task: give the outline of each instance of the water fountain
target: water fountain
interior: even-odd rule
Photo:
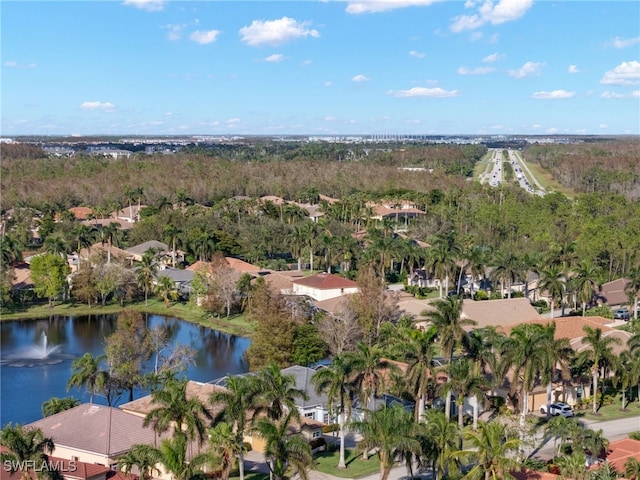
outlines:
[[[50,346],[48,343],[48,337],[45,331],[42,331],[39,342],[35,345],[21,348],[2,356],[0,360],[0,364],[13,367],[31,367],[57,364],[74,357],[70,355],[61,352],[61,345]]]

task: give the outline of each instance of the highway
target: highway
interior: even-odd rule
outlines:
[[[545,195],[546,191],[538,181],[516,151],[512,150],[508,150],[508,161],[512,168],[515,179],[519,186],[531,194],[535,194],[541,196]],[[503,149],[489,149],[489,165],[484,173],[480,175],[479,180],[482,184],[487,183],[493,187],[497,187],[505,181],[504,176],[504,169],[502,155]]]

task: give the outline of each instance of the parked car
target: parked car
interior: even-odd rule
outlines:
[[[619,309],[614,312],[614,319],[630,320],[630,313],[628,309]]]
[[[573,417],[574,415],[572,408],[568,405],[564,403],[558,402],[549,405],[550,416],[556,416]],[[540,408],[540,413],[547,414],[547,404],[543,404]]]

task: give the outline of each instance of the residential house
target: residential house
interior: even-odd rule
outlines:
[[[43,418],[26,426],[40,429],[45,437],[51,438],[54,442],[55,448],[52,454],[56,457],[93,464],[105,466],[112,469],[116,467],[119,458],[128,452],[133,445],[142,443],[157,446],[160,440],[159,436],[150,428],[143,426],[143,418],[116,408],[89,403],[85,403],[71,409]]]
[[[133,204],[113,213],[112,211],[111,216],[117,219],[130,223],[134,223],[140,220],[141,216],[140,215],[141,210],[147,207],[146,205],[133,205]]]
[[[402,219],[404,223],[409,223],[409,220],[425,214],[425,212],[417,208],[414,203],[403,200],[404,201],[379,203],[371,202],[367,202],[366,206],[373,210],[373,216],[370,218],[379,220],[388,219],[398,221]]]
[[[164,261],[168,258],[169,262],[171,262],[171,255],[172,253],[168,245],[159,241],[151,240],[126,249],[126,250],[131,256],[131,260],[134,261],[140,262],[145,253],[150,249],[153,249],[156,255],[156,258],[160,258]],[[182,261],[178,257],[175,261]]]
[[[188,297],[191,293],[192,289],[191,284],[195,276],[195,272],[191,270],[171,268],[169,267],[164,267],[156,272],[156,279],[155,284],[162,277],[169,277],[174,283],[176,289],[181,296]]]
[[[606,305],[612,308],[616,308],[629,303],[629,299],[625,290],[630,281],[625,278],[621,278],[602,284],[602,285],[599,291],[595,292],[597,303]]]
[[[358,292],[358,286],[356,282],[337,275],[322,272],[318,274],[293,280],[290,294],[308,296],[315,300],[320,301]]]
[[[519,324],[524,322],[543,318],[538,312],[530,303],[528,298],[517,298],[477,301],[470,299],[465,299],[463,302],[461,318],[474,320],[477,325],[464,327],[468,330],[482,328],[489,326],[503,328]]]
[[[624,438],[610,443],[606,453],[606,457],[605,462],[610,464],[618,472],[624,472],[625,463],[630,459],[634,459],[640,462],[640,441],[630,438]],[[601,466],[601,464],[591,465],[590,470],[598,470]]]

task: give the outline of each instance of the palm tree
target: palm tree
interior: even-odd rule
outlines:
[[[161,472],[156,467],[162,458],[159,450],[149,445],[143,444],[136,444],[123,456],[118,459],[117,468],[129,475],[135,466],[140,474],[142,480],[152,480],[154,469],[160,476]]]
[[[503,286],[506,282],[507,290],[507,294],[508,298],[511,298],[511,294],[512,284],[523,275],[523,268],[522,263],[518,257],[512,252],[507,250],[497,252],[494,261],[496,265],[494,269],[491,273],[491,279],[495,282],[499,282]]]
[[[53,397],[46,401],[42,403],[42,411],[43,417],[50,416],[75,407],[79,405],[80,401],[74,397],[70,397],[62,398]]]
[[[46,237],[43,243],[43,251],[51,254],[60,256],[66,259],[66,256],[69,250],[68,246],[65,240],[61,234],[53,234]]]
[[[556,324],[553,320],[543,327],[542,337],[540,347],[542,350],[542,359],[544,363],[544,367],[542,371],[542,382],[547,384],[547,407],[546,414],[548,419],[551,413],[550,408],[552,401],[552,383],[554,379],[557,367],[559,366],[560,370],[564,377],[568,377],[569,373],[569,365],[574,355],[574,351],[571,347],[568,338],[555,339]]]
[[[388,368],[393,368],[392,364],[382,357],[382,349],[375,345],[369,345],[359,341],[355,351],[345,353],[347,360],[350,364],[353,374],[352,382],[359,393],[359,400],[364,409],[368,409],[374,397],[378,395],[384,387],[384,378],[383,369]]]
[[[457,454],[471,459],[474,465],[463,478],[474,479],[484,477],[485,480],[505,480],[514,478],[510,472],[516,469],[520,465],[512,455],[520,450],[521,440],[513,436],[506,425],[498,420],[490,422],[481,422],[477,431],[467,431],[464,435],[470,446],[469,450],[462,450]]]
[[[402,337],[402,341],[398,343],[398,347],[402,360],[407,363],[407,367],[406,376],[411,386],[416,398],[416,421],[420,422],[424,420],[425,403],[428,392],[433,386],[434,382],[433,367],[433,359],[435,355],[435,340],[437,333],[435,326],[423,332],[412,327],[408,335]]]
[[[429,269],[439,281],[439,298],[443,298],[443,291],[442,287],[443,281],[448,294],[449,284],[449,278],[455,267],[455,252],[449,248],[448,243],[439,237],[433,243],[427,254],[427,261],[429,265]]]
[[[286,472],[291,467],[295,468],[294,476],[296,472],[302,480],[308,480],[308,468],[314,463],[309,443],[299,434],[291,435],[289,431],[294,416],[292,410],[278,421],[263,417],[257,421],[254,429],[265,441],[265,457],[272,477],[276,480],[284,480],[288,478]]]
[[[629,458],[624,465],[624,476],[632,480],[636,480],[640,479],[640,461],[633,458]]]
[[[524,427],[525,418],[528,412],[528,396],[536,381],[545,369],[545,362],[544,343],[545,339],[543,327],[537,324],[522,324],[513,328],[509,337],[502,342],[501,363],[502,371],[500,377],[504,376],[512,368],[511,389],[513,394],[519,386],[521,409],[520,426]]]
[[[634,307],[634,319],[637,320],[638,318],[638,300],[640,296],[640,266],[636,266],[629,269],[626,275],[629,279],[629,281],[625,287],[625,291],[629,297],[633,299]]]
[[[176,288],[175,283],[171,278],[165,275],[159,275],[154,290],[157,295],[162,298],[166,308],[170,307],[168,302],[177,300],[179,294]]]
[[[258,408],[258,412],[264,411],[270,419],[279,420],[283,418],[286,413],[290,413],[294,419],[299,420],[300,416],[295,403],[295,399],[308,399],[308,395],[302,390],[295,387],[295,377],[292,375],[283,375],[277,365],[271,364],[259,372],[256,377],[261,392],[259,401],[263,404]]]
[[[221,478],[221,480],[228,480],[230,474],[236,463],[236,459],[243,451],[244,447],[243,438],[233,431],[233,426],[226,422],[220,422],[213,428],[209,430],[209,438],[210,452],[214,460],[214,464],[216,469],[216,478]]]
[[[603,336],[602,329],[585,326],[583,329],[587,335],[583,338],[583,342],[592,348],[582,351],[580,356],[591,361],[592,365],[591,369],[593,389],[593,414],[597,414],[597,401],[598,381],[600,369],[603,368],[604,362],[609,361],[613,358],[613,352],[612,348],[614,344],[621,344],[620,339],[614,337],[610,337]]]
[[[366,452],[375,448],[380,462],[380,480],[387,480],[390,472],[396,461],[400,460],[407,451],[417,456],[421,451],[420,443],[415,439],[416,426],[410,414],[399,405],[395,405],[391,407],[383,407],[373,412],[363,421],[352,422],[352,426],[362,437],[359,447]]]
[[[580,451],[575,451],[568,455],[563,456],[557,459],[556,463],[559,469],[562,479],[571,480],[585,480],[586,476],[586,466],[587,459],[586,454]]]
[[[335,412],[338,416],[340,445],[340,454],[338,468],[342,469],[346,468],[345,457],[345,434],[344,430],[347,419],[351,417],[351,412],[353,400],[353,392],[350,381],[352,374],[352,368],[345,355],[337,355],[332,360],[331,365],[321,368],[312,376],[311,381],[315,388],[317,393],[327,393],[328,401],[327,407],[330,412]]]
[[[163,440],[159,449],[160,461],[168,472],[172,474],[174,480],[202,480],[206,478],[204,473],[201,469],[205,464],[209,463],[211,459],[209,453],[201,453],[187,458],[187,438],[183,433],[177,432],[172,438]]]
[[[168,242],[171,246],[172,252],[172,267],[175,268],[176,266],[176,248],[181,238],[182,232],[179,228],[172,224],[167,224],[163,230],[164,240]]]
[[[620,387],[621,395],[621,410],[626,412],[626,390],[631,387],[632,383],[636,381],[640,372],[638,371],[640,362],[636,361],[638,357],[633,357],[629,351],[623,351],[617,361],[616,373],[613,378],[613,383],[615,387]]]
[[[157,272],[158,266],[155,260],[154,252],[150,248],[142,257],[141,262],[136,271],[136,279],[138,284],[144,292],[145,296],[145,306],[148,306],[148,293],[152,290],[156,272]]]
[[[112,247],[115,243],[117,245],[120,239],[121,235],[121,227],[120,223],[116,222],[112,222],[103,226],[98,230],[100,237],[103,246],[106,242],[108,246],[107,253],[107,263],[111,263],[111,253]]]
[[[559,297],[563,303],[566,290],[566,280],[564,272],[557,266],[552,265],[544,269],[540,270],[540,279],[538,283],[538,290],[541,292],[546,290],[550,296],[551,318],[554,318],[554,310],[555,302]]]
[[[39,476],[41,466],[48,463],[48,455],[52,453],[55,447],[53,440],[44,436],[41,430],[8,423],[0,432],[0,445],[7,448],[8,452],[3,452],[0,457],[3,462],[3,468],[6,469],[9,464],[9,471],[12,472],[22,471],[22,480],[30,480]],[[57,471],[47,469],[47,477],[54,479],[61,478],[61,476]],[[38,469],[34,471],[34,467]]]
[[[150,425],[159,434],[167,432],[172,426],[176,433],[184,434],[187,439],[192,440],[197,439],[201,445],[206,438],[207,434],[205,420],[212,420],[212,415],[197,397],[187,398],[187,379],[181,379],[169,378],[163,387],[155,390],[151,394],[153,403],[159,405],[147,414],[143,423],[145,427]]]
[[[467,334],[463,327],[477,324],[474,320],[461,318],[462,312],[463,300],[459,298],[449,297],[434,302],[435,311],[428,311],[424,313],[430,320],[438,332],[438,338],[441,349],[445,356],[446,362],[450,363],[453,357],[455,350],[467,343]],[[449,391],[446,397],[445,413],[449,419],[451,405],[451,392]]]
[[[454,423],[450,422],[444,413],[434,409],[430,409],[427,413],[427,421],[425,426],[428,437],[430,437],[434,445],[434,464],[435,478],[438,480],[445,478],[449,469],[456,467],[454,454],[457,450],[458,429]]]
[[[554,439],[554,448],[557,442],[558,443],[557,455],[560,455],[563,445],[570,439],[579,437],[579,431],[581,427],[576,417],[555,416],[548,421],[544,431],[546,436],[552,436]]]
[[[597,279],[600,269],[596,266],[592,264],[588,259],[579,264],[574,272],[575,276],[572,279],[572,283],[575,289],[577,296],[577,300],[582,304],[582,316],[585,316],[586,309],[586,305],[592,301],[597,284]]]
[[[109,376],[108,372],[100,369],[100,364],[107,357],[103,355],[96,357],[87,352],[81,357],[73,361],[72,366],[72,374],[67,384],[67,391],[73,387],[81,388],[84,387],[90,392],[90,403],[93,403],[94,394],[105,386],[109,380]]]
[[[247,376],[232,376],[227,378],[225,390],[216,391],[211,395],[209,400],[211,404],[215,405],[219,403],[222,407],[215,419],[216,422],[223,420],[232,425],[233,432],[241,438],[243,438],[247,430],[248,419],[247,416],[256,406],[258,392],[257,383],[253,377]],[[244,452],[240,451],[238,454],[239,462],[239,472],[240,480],[244,480]]]
[[[19,241],[11,235],[5,234],[0,237],[0,260],[3,264],[8,265],[15,261],[18,261],[22,259],[22,247]]]
[[[72,234],[75,241],[77,250],[78,258],[78,266],[80,266],[81,258],[81,253],[82,249],[90,247],[94,241],[96,232],[91,226],[83,224],[79,224],[74,227]]]

